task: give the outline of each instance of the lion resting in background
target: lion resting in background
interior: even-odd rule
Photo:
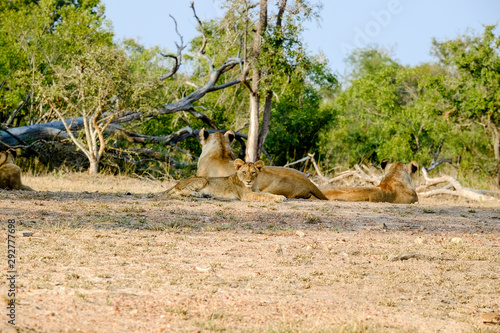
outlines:
[[[176,196],[210,197],[225,200],[230,200],[276,202],[281,202],[285,200],[284,196],[265,193],[256,193],[251,190],[253,185],[264,165],[263,161],[258,161],[255,163],[246,163],[240,159],[236,159],[233,164],[233,170],[236,169],[236,173],[226,177],[202,177],[196,176],[181,180],[172,188],[166,192]]]
[[[416,162],[412,162],[407,165],[400,162],[389,164],[387,160],[382,160],[381,165],[385,172],[385,176],[377,187],[355,187],[351,188],[331,187],[321,187],[321,190],[329,200],[354,201],[386,202],[393,203],[403,203],[410,204],[418,201],[418,197],[412,185],[411,175],[418,170],[418,166]]]
[[[22,184],[21,179],[21,170],[18,166],[14,164],[15,158],[11,151],[2,151],[0,154],[0,189],[20,190],[24,190],[33,191],[33,189],[29,187]]]
[[[296,170],[288,168],[266,166],[261,169],[257,179],[252,189],[255,192],[265,192],[284,196],[287,198],[299,198],[308,199],[313,197],[323,200],[327,200],[323,193],[302,173]],[[234,139],[235,135],[233,131],[228,131],[223,135],[217,132],[210,134],[203,128],[199,134],[201,139],[202,147],[202,153],[199,159],[197,176],[202,177],[221,177],[228,176],[234,173],[234,155],[231,149],[231,143]]]

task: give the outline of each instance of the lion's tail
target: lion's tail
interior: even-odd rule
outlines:
[[[21,190],[30,191],[36,191],[30,187],[25,185],[21,185],[20,188]]]
[[[320,200],[329,200],[320,189],[315,186],[311,192],[313,196]]]
[[[160,195],[167,195],[176,187],[177,183],[176,184],[165,191],[158,193]]]

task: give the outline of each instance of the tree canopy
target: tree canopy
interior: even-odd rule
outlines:
[[[243,138],[249,137],[246,152],[249,159],[259,158],[261,151],[267,151],[269,160],[279,165],[317,151],[324,167],[347,166],[362,162],[378,162],[384,158],[427,165],[439,154],[453,159],[453,165],[464,178],[472,171],[484,178],[500,177],[500,61],[499,56],[500,38],[495,32],[497,26],[485,26],[482,34],[471,32],[453,39],[433,42],[432,51],[437,61],[408,67],[401,64],[382,48],[357,49],[347,58],[352,70],[341,88],[324,55],[314,55],[307,51],[303,37],[303,22],[319,17],[319,4],[283,0],[271,3],[261,0],[253,4],[243,0],[224,2],[225,15],[219,19],[199,22],[199,35],[186,45],[178,31],[179,41],[175,50],[145,47],[133,39],[115,42],[111,22],[105,19],[105,8],[99,0],[27,0],[2,2],[0,10],[0,149],[20,147],[27,158],[37,153],[28,148],[38,137],[17,137],[13,131],[17,128],[56,121],[62,118],[73,119],[71,129],[78,150],[88,155],[92,150],[101,153],[112,170],[130,169],[139,173],[160,174],[167,169],[173,172],[193,163],[201,148],[193,137],[203,126],[212,130],[234,129],[240,136],[235,148],[245,149]],[[63,123],[57,123],[57,131],[64,131]],[[109,155],[118,158],[110,162]]]

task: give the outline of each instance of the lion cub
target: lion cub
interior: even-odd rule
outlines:
[[[283,195],[287,198],[300,198],[304,199],[315,198],[322,200],[328,200],[320,190],[302,173],[293,169],[282,167],[267,166],[264,168],[260,168],[258,179],[252,189],[255,192],[265,192],[277,195]],[[202,146],[202,152],[198,162],[197,177],[223,177],[231,175],[235,172],[234,167],[234,155],[231,149],[231,144],[235,137],[234,131],[227,131],[224,135],[218,132],[210,134],[203,128],[199,134]]]
[[[20,190],[35,191],[29,187],[22,184],[21,179],[21,170],[18,166],[14,164],[15,158],[11,151],[2,151],[0,154],[0,189]]]
[[[398,162],[389,164],[387,160],[383,160],[380,165],[385,171],[385,175],[378,186],[374,187],[343,188],[337,187],[321,187],[322,192],[331,200],[352,201],[387,202],[392,203],[404,203],[408,204],[418,202],[418,196],[414,189],[412,183],[411,175],[418,170],[418,166],[416,162],[412,162],[408,165]]]
[[[264,166],[262,160],[255,163],[246,163],[240,159],[236,159],[233,165],[237,172],[227,177],[200,177],[196,176],[181,180],[171,189],[166,192],[173,195],[182,196],[209,197],[226,200],[257,201],[265,201],[282,202],[286,199],[284,196],[265,193],[260,193],[252,192],[251,188],[257,178],[259,173]]]

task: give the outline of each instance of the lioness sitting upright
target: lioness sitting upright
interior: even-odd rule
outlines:
[[[14,164],[15,158],[11,151],[2,151],[0,154],[0,189],[20,190],[24,190],[33,191],[33,189],[29,187],[22,184],[21,179],[21,170],[18,166]]]
[[[240,159],[235,159],[233,166],[237,172],[227,177],[200,177],[196,176],[181,180],[172,188],[166,192],[176,196],[184,196],[209,197],[226,200],[281,202],[285,200],[284,196],[265,193],[257,193],[250,191],[253,185],[264,165],[263,161],[258,161],[255,163],[246,163]]]
[[[252,190],[256,192],[265,192],[279,195],[283,195],[287,198],[301,198],[308,199],[313,197],[323,200],[327,200],[323,193],[302,173],[296,170],[288,168],[265,166],[260,171],[258,178],[253,187]],[[203,128],[199,134],[201,139],[202,147],[202,153],[199,159],[197,176],[206,177],[215,177],[228,176],[234,173],[234,155],[230,146],[235,136],[234,131],[228,131],[223,135],[217,132],[210,134]]]
[[[197,176],[202,177],[225,177],[235,173],[234,161],[235,157],[230,146],[235,137],[234,131],[226,131],[224,134],[217,132],[211,134],[203,128],[199,133],[202,147],[202,152],[198,160],[198,167]]]
[[[385,175],[378,186],[374,187],[355,187],[351,188],[331,187],[321,187],[322,192],[331,200],[353,201],[387,202],[392,203],[414,203],[418,201],[418,197],[411,182],[411,175],[418,170],[418,166],[416,162],[412,162],[407,165],[400,162],[389,164],[387,160],[383,160],[380,165],[385,171]]]

